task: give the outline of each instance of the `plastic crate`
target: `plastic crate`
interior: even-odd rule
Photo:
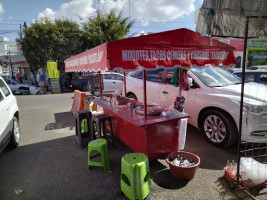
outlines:
[[[240,174],[239,181],[239,186],[243,188],[258,187],[266,187],[267,185],[267,179],[266,181],[262,183],[257,185],[253,183],[254,182],[250,179],[242,180],[242,174]],[[236,175],[232,174],[225,166],[224,171],[224,176],[229,183],[229,184],[234,185],[236,184],[237,180],[237,179]]]

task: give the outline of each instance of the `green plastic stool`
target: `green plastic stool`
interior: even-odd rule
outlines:
[[[110,169],[110,165],[109,158],[108,149],[107,140],[102,138],[98,139],[96,139],[88,143],[88,170],[90,166],[99,166],[104,167],[104,171],[108,171]],[[91,159],[96,157],[100,156],[101,156],[101,160],[100,162],[92,161]],[[90,154],[92,150],[93,152],[94,150],[100,153],[91,156]]]
[[[151,188],[151,179],[150,174],[148,157],[145,154],[141,153],[130,153],[124,155],[121,160],[121,191],[130,199],[144,199],[148,194]]]

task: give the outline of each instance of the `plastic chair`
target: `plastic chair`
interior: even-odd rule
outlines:
[[[90,166],[97,166],[104,167],[104,171],[108,171],[110,168],[110,163],[109,158],[107,141],[105,139],[101,138],[92,141],[88,143],[88,170]],[[101,156],[101,161],[93,161],[94,158],[98,157]],[[90,155],[92,151],[97,151],[98,153],[94,155]]]
[[[91,129],[92,121],[92,115],[90,111],[86,110],[81,110],[83,111],[76,111],[76,116],[75,114],[76,121],[76,125],[75,123],[76,129],[76,143],[78,144],[79,148],[83,148],[87,147],[89,141],[91,141],[93,136],[92,133],[92,127]]]
[[[129,153],[131,154],[126,154],[122,157],[121,164],[121,191],[130,199],[144,199],[148,194],[151,188],[151,180],[149,166],[148,158],[145,154],[141,153]]]
[[[107,139],[109,143],[112,143],[113,147],[116,148],[115,141],[113,135],[113,131],[112,126],[111,117],[103,114],[104,115],[97,115],[92,117],[92,123],[93,129],[92,136],[95,140],[96,136],[98,138],[103,138]],[[107,128],[106,123],[108,120],[110,127],[110,136],[108,136],[107,132]],[[95,134],[94,125],[94,123],[97,127],[97,135]]]

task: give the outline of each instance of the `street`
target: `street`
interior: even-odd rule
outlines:
[[[109,151],[111,170],[108,172],[104,172],[103,168],[97,167],[87,168],[87,149],[79,149],[75,142],[75,122],[74,118],[70,112],[73,100],[73,93],[68,93],[64,94],[30,95],[16,95],[20,111],[20,117],[21,139],[19,147],[15,150],[7,149],[0,155],[0,200],[47,200],[57,200],[62,199],[66,200],[95,199],[128,199],[120,193],[120,171],[121,157],[125,154],[133,151],[118,140],[116,149],[110,147]],[[164,158],[151,161],[150,166],[152,184],[150,193],[146,199],[251,199],[243,192],[238,192],[231,188],[228,183],[223,177],[223,168],[228,160],[236,160],[237,156],[237,148],[234,147],[225,149],[221,148],[217,148],[209,144],[196,128],[188,126],[186,145],[185,150],[196,154],[201,158],[201,163],[194,178],[190,181],[184,181],[175,179],[170,172],[169,167]],[[257,199],[266,199],[266,195],[257,194]],[[15,194],[14,189],[19,189],[23,192],[20,194]]]

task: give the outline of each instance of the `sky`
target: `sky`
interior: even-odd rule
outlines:
[[[100,9],[106,12],[113,10],[117,13],[122,12],[123,17],[128,17],[135,22],[130,32],[131,35],[138,35],[142,32],[146,33],[153,33],[182,28],[186,28],[194,30],[196,26],[194,22],[194,11],[202,5],[203,0],[0,0],[0,36],[8,37],[10,41],[14,41],[17,36],[18,38],[18,31],[20,31],[20,25],[22,28],[24,21],[28,25],[44,17],[47,17],[52,20],[59,18],[67,18],[76,21],[80,23],[89,17],[94,15],[96,10]]]

